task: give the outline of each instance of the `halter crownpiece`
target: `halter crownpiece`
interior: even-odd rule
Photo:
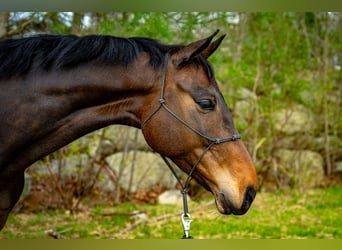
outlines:
[[[166,53],[163,64],[162,75],[162,85],[161,92],[159,100],[159,104],[145,119],[141,124],[141,129],[145,128],[144,127],[151,118],[162,108],[163,108],[180,122],[194,132],[200,136],[206,139],[210,142],[214,142],[214,144],[219,144],[224,142],[233,141],[240,139],[241,139],[241,135],[239,134],[234,134],[228,137],[218,138],[213,138],[206,135],[200,131],[195,128],[185,121],[175,113],[166,105],[166,101],[164,97],[165,87],[166,72],[168,63],[168,59],[169,55],[170,54]]]
[[[187,199],[187,189],[189,185],[192,178],[192,175],[200,161],[213,145],[231,141],[235,141],[241,139],[241,134],[234,134],[230,136],[221,138],[213,138],[206,135],[197,129],[192,126],[175,113],[167,106],[166,101],[164,97],[165,85],[166,73],[168,62],[169,53],[166,53],[163,64],[162,75],[162,81],[161,92],[159,100],[159,104],[144,120],[141,125],[142,130],[149,120],[162,108],[163,108],[171,115],[177,120],[192,131],[201,137],[206,139],[209,143],[192,167],[184,184],[182,182],[180,178],[171,164],[165,156],[161,155],[162,158],[171,171],[174,176],[181,187],[181,192],[183,199],[183,212],[181,215],[181,221],[183,226],[184,232],[183,239],[193,239],[189,234],[190,228],[190,224],[193,220],[190,220],[190,214],[188,210]]]

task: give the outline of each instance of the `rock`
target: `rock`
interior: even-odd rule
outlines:
[[[176,183],[176,179],[169,170],[160,156],[156,154],[149,152],[135,151],[130,151],[125,155],[121,152],[117,153],[106,158],[107,162],[112,169],[119,180],[120,185],[126,190],[130,190],[132,192],[136,192],[140,188],[147,188],[151,187],[156,184],[160,184],[168,188],[173,188]],[[107,184],[107,189],[114,190],[111,181],[106,181],[108,185]]]
[[[334,175],[338,176],[341,180],[342,178],[342,161],[337,162],[335,163],[336,165],[334,166],[336,166],[334,171]]]
[[[315,129],[316,125],[312,112],[306,108],[302,105],[296,105],[291,108],[287,109],[283,109],[276,111],[273,115],[273,121],[275,129],[282,132],[287,134],[291,134],[303,132],[307,132]]]
[[[24,176],[25,181],[24,183],[24,187],[19,199],[19,201],[21,201],[25,199],[30,193],[32,188],[32,177],[29,173],[28,175],[25,171]]]
[[[176,180],[162,159],[158,154],[149,152],[137,151],[130,151],[126,154],[120,152],[109,156],[105,158],[106,161],[115,174],[115,178],[118,179],[119,185],[127,191],[136,192],[142,188],[150,188],[157,184],[159,184],[166,188],[174,188],[176,184]],[[75,180],[94,178],[99,167],[97,164],[91,166],[91,160],[87,154],[81,154],[79,155],[74,155],[61,159],[52,159],[50,165],[52,172],[63,178],[61,180],[63,184],[66,176],[66,180],[71,177],[75,177]],[[117,187],[106,171],[102,170],[95,185],[103,190],[112,192]],[[49,170],[45,163],[40,162],[31,167],[29,173],[35,177],[50,175]],[[62,167],[59,175],[59,167],[60,163]]]
[[[276,156],[278,160],[278,163],[275,168],[274,171],[276,178],[280,183],[283,187],[283,185],[295,188],[311,188],[318,187],[322,183],[324,176],[324,164],[323,157],[319,154],[315,152],[307,150],[303,150],[299,151],[293,150],[281,149],[276,152]]]
[[[105,157],[110,155],[116,152],[116,149],[112,141],[107,139],[102,139],[104,140],[94,140],[89,143],[89,153],[92,157],[96,156],[100,156]]]
[[[341,172],[342,174],[342,161],[338,161],[340,162],[336,162],[336,165],[335,172]]]
[[[238,88],[237,93],[236,92],[237,97],[241,100],[256,100],[257,98],[256,94],[252,91],[248,90],[250,89],[245,88],[241,87],[243,88]]]
[[[182,195],[179,190],[171,189],[173,190],[168,190],[164,192],[158,196],[158,203],[160,204],[175,205],[173,204],[182,205],[183,203],[183,199]],[[186,197],[188,197],[188,201],[190,200],[189,196]]]
[[[92,157],[96,156],[100,156],[105,157],[111,155],[115,153],[120,152],[127,150],[153,151],[149,146],[148,146],[140,129],[135,128],[121,125],[113,125],[108,127],[98,130],[87,135],[75,141],[68,146],[69,150],[74,147],[76,152],[89,153]],[[102,138],[102,133],[105,135]]]
[[[250,120],[252,113],[253,110],[252,109],[253,106],[252,101],[248,100],[239,100],[241,101],[237,101],[234,106],[234,116],[236,120],[236,122],[240,128],[244,129],[248,127],[248,120]]]
[[[138,211],[133,211],[130,217],[132,219],[142,221],[148,221],[148,217],[146,213]]]
[[[325,147],[326,141],[328,138],[329,144],[329,146],[332,153],[338,153],[342,147],[342,139],[336,136],[332,135],[331,135],[327,137],[329,138],[323,137],[315,137],[314,140],[316,148],[318,148],[318,150],[323,151]]]
[[[66,176],[72,175],[76,176],[83,172],[86,167],[89,166],[89,156],[86,154],[82,154],[78,155],[72,155],[63,159],[55,159],[51,160],[50,166],[53,173],[57,174],[59,171],[59,165],[61,164],[62,168],[61,170],[62,176]],[[46,175],[50,175],[48,168],[45,163],[41,162],[36,162],[30,170],[30,173],[36,175],[34,176]]]
[[[114,146],[116,152],[120,152],[124,151],[127,147],[132,150],[147,151],[152,151],[151,149],[146,142],[141,130],[136,128],[120,125],[114,125],[107,128],[106,129],[106,133],[105,135],[106,139],[110,140]]]
[[[235,120],[238,127],[242,129],[246,129],[248,126],[248,121],[251,120],[251,116],[252,116],[254,112],[253,107],[255,107],[257,97],[255,93],[246,88],[239,88],[237,91],[236,96],[237,96],[239,100],[235,102],[233,109]]]
[[[325,149],[326,139],[325,137],[320,137],[314,136],[307,134],[301,134],[300,136],[297,134],[293,134],[295,135],[290,135],[279,138],[279,140],[278,144],[287,149],[298,149],[298,145],[300,145],[300,150],[306,149],[311,150],[317,152],[321,152]],[[340,148],[342,148],[342,141],[339,137],[335,136],[329,136],[328,138],[331,152],[334,154],[339,152]]]

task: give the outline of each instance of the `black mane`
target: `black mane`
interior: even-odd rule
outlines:
[[[31,70],[38,68],[47,71],[53,69],[66,69],[75,67],[83,63],[93,62],[99,64],[127,65],[131,62],[135,60],[140,52],[147,52],[151,55],[150,63],[153,67],[158,68],[162,64],[165,53],[180,49],[182,45],[164,45],[153,39],[141,37],[123,38],[111,36],[97,35],[91,35],[80,37],[73,35],[39,35],[26,38],[16,39],[8,39],[0,42],[0,79],[10,77],[16,75],[25,75]],[[213,73],[210,66],[202,57],[194,63],[204,65],[210,78]]]

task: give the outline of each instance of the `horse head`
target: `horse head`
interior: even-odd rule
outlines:
[[[199,182],[204,188],[213,193],[219,212],[226,214],[233,214],[240,215],[247,212],[256,194],[257,182],[256,170],[249,154],[234,126],[233,119],[216,82],[213,71],[207,59],[219,46],[224,36],[213,42],[212,41],[218,30],[213,35],[185,46],[169,51],[164,61],[164,67],[146,104],[143,116],[142,130],[146,140],[151,147],[162,155],[168,157],[181,169]]]

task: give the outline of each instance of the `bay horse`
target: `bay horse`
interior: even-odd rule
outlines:
[[[234,126],[232,116],[224,100],[214,76],[213,70],[207,59],[217,49],[225,35],[212,42],[218,30],[208,37],[185,45],[165,45],[153,39],[140,37],[127,38],[99,35],[76,36],[72,35],[40,35],[24,38],[0,41],[0,230],[5,226],[8,215],[18,200],[24,185],[24,170],[34,162],[88,133],[113,124],[121,124],[142,129],[146,141],[153,150],[170,159],[181,169],[213,194],[219,213],[240,215],[246,213],[255,197],[257,185],[256,171],[249,154]]]

